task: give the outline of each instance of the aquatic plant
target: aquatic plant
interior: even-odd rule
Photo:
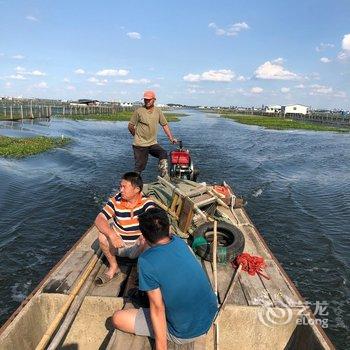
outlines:
[[[41,136],[30,138],[20,138],[12,137],[0,136],[0,157],[4,157],[21,158],[32,155],[44,152],[54,148],[61,147],[72,141],[68,138],[64,137],[47,137]]]

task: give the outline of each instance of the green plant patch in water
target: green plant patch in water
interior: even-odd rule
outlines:
[[[67,138],[55,137],[57,138],[40,136],[31,138],[18,138],[12,137],[0,136],[0,157],[4,157],[21,158],[41,153],[50,150],[54,148],[61,147],[69,143],[71,139]]]
[[[282,118],[265,116],[250,115],[230,114],[223,114],[222,117],[235,120],[236,121],[243,124],[261,126],[269,129],[282,130],[286,130],[297,129],[315,131],[323,131],[346,132],[350,132],[350,129],[332,126],[322,125],[315,123],[296,120],[286,118]]]

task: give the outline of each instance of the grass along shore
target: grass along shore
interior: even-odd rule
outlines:
[[[350,129],[313,123],[286,118],[282,118],[270,116],[246,115],[238,114],[234,114],[228,113],[226,114],[220,114],[222,117],[234,120],[242,124],[253,125],[261,126],[268,129],[283,130],[298,130],[321,131],[346,132],[350,132]]]
[[[106,121],[129,121],[133,113],[133,111],[121,111],[123,112],[118,112],[115,114],[99,114],[101,115],[96,114],[84,115],[73,115],[55,116],[58,118],[62,118],[76,120],[83,120]],[[188,114],[174,113],[169,113],[165,112],[164,114],[169,122],[175,122],[180,121],[180,117],[186,116]]]
[[[12,137],[0,136],[0,157],[21,158],[41,153],[52,149],[58,147],[62,147],[70,142],[70,138],[52,137],[47,137],[41,136],[30,138],[20,138]]]

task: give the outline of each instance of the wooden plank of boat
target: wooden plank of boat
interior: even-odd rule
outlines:
[[[248,302],[244,294],[243,289],[243,288],[239,279],[238,279],[234,287],[233,288],[231,295],[228,297],[227,304],[238,305],[242,306],[247,306],[248,304]]]
[[[45,286],[43,291],[47,293],[61,293],[68,294],[81,272],[87,264],[95,252],[91,250],[87,251],[75,250],[69,257],[63,265],[52,275],[50,280]]]
[[[287,284],[280,271],[274,261],[270,259],[265,260],[266,266],[266,273],[271,279],[261,278],[262,282],[269,294],[269,295],[275,306],[282,307],[300,307],[302,306],[301,302],[299,298],[295,293]]]
[[[102,286],[98,286],[95,284],[92,285],[89,291],[89,295],[94,296],[107,296],[114,297],[118,296],[120,292],[121,286],[127,278],[131,270],[131,266],[127,265],[121,265],[120,263],[121,274],[120,274],[115,278],[113,280]],[[103,265],[99,271],[97,275],[98,276],[100,276],[105,273],[105,271],[109,268],[105,265]]]
[[[115,330],[113,335],[107,347],[107,350],[118,350],[131,349],[140,350],[144,349],[147,350],[151,350],[148,338],[126,333],[119,330]],[[133,266],[127,279],[123,295],[126,301],[123,309],[129,309],[134,307],[132,303],[128,298],[128,294],[131,289],[137,287],[137,270],[136,266]]]
[[[248,299],[248,303],[254,305],[257,300],[259,305],[261,302],[270,304],[270,300],[275,306],[292,306],[301,305],[298,296],[290,290],[281,274],[279,273],[278,269],[273,260],[270,259],[271,255],[266,250],[256,235],[256,228],[245,218],[246,214],[240,209],[234,209],[234,213],[244,224],[240,224],[239,226],[245,237],[245,251],[251,254],[264,257],[264,258],[267,263],[267,272],[270,276],[270,280],[262,278],[260,278],[260,284],[258,280],[248,280],[243,276],[241,281],[244,294]],[[255,293],[252,291],[252,287],[261,289]],[[230,218],[230,213],[223,209],[219,209],[225,212]],[[260,299],[258,296],[260,294]]]

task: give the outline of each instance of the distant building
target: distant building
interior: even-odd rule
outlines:
[[[97,100],[85,99],[80,99],[76,102],[71,102],[70,105],[77,106],[85,106],[83,105],[92,106],[97,106],[101,103]]]
[[[293,105],[283,106],[282,105],[281,111],[284,115],[289,114],[300,114],[305,115],[309,113],[310,107],[298,104]]]
[[[278,105],[272,105],[268,106],[265,106],[264,111],[266,113],[272,113],[270,114],[280,113],[281,111],[282,106]]]
[[[133,107],[133,103],[129,102],[121,102],[120,105],[122,107]]]

